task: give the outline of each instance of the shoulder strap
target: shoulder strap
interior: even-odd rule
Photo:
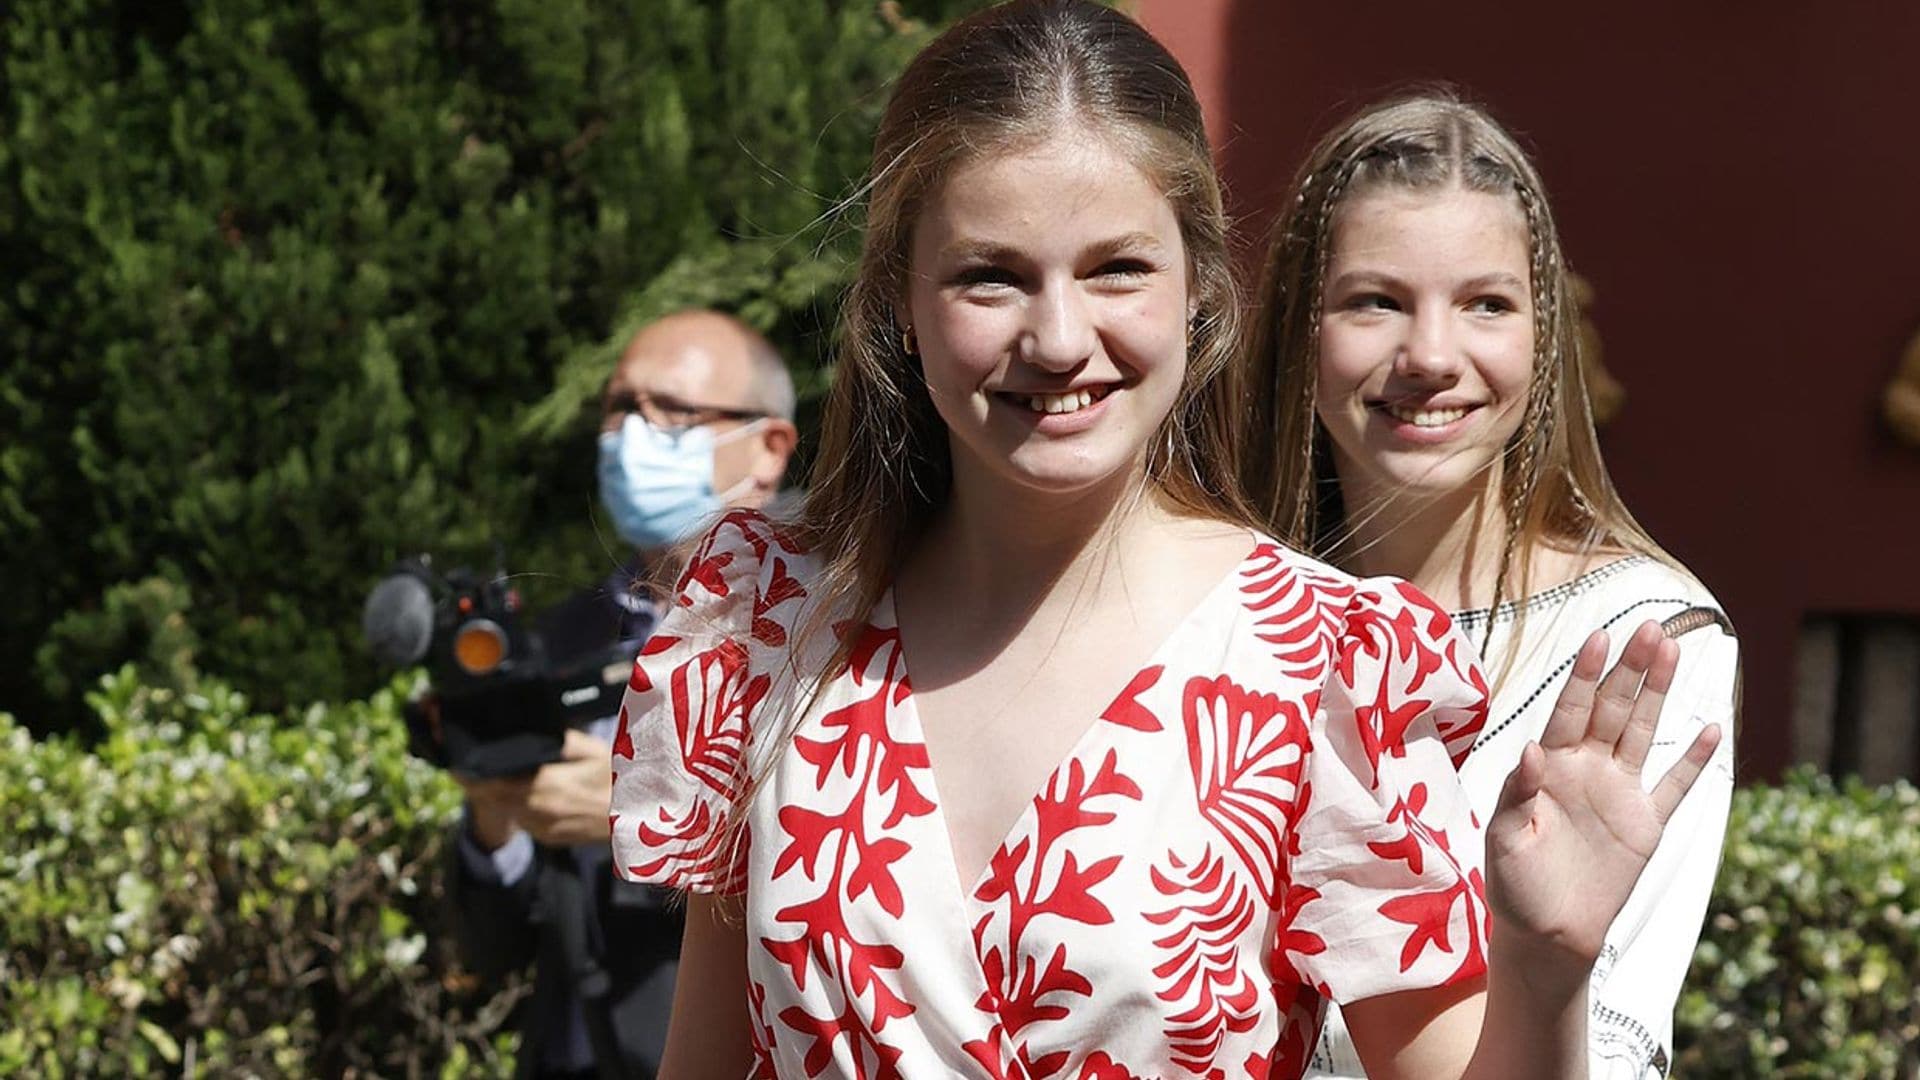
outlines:
[[[1676,639],[1690,632],[1716,625],[1730,638],[1737,640],[1737,634],[1727,616],[1717,608],[1693,605],[1663,620],[1662,627],[1669,639]],[[1739,721],[1742,712],[1744,690],[1743,657],[1737,657],[1734,667],[1732,704],[1736,735],[1745,728]]]
[[[1710,626],[1717,626],[1730,637],[1738,637],[1731,623],[1724,613],[1714,607],[1694,606],[1685,609],[1663,620],[1662,627],[1668,638],[1678,638],[1690,632]]]

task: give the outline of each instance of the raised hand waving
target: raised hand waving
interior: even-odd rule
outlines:
[[[1638,627],[1614,668],[1601,680],[1608,644],[1605,631],[1597,631],[1585,642],[1539,742],[1528,746],[1506,782],[1487,832],[1489,899],[1495,919],[1506,921],[1506,930],[1588,966],[1598,957],[1607,929],[1625,903],[1660,839],[1666,823],[1700,774],[1722,737],[1718,725],[1703,729],[1685,753],[1649,791],[1643,784],[1642,772],[1667,690],[1672,682],[1680,651],[1655,622]]]

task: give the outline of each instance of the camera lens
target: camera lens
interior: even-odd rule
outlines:
[[[489,619],[473,619],[462,625],[457,632],[453,644],[453,654],[456,661],[467,673],[477,676],[487,674],[497,669],[506,658],[509,651],[506,635],[499,625]]]

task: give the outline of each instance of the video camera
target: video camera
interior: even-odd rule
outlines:
[[[560,758],[566,730],[616,711],[631,670],[632,656],[617,643],[577,657],[550,658],[541,636],[525,624],[520,597],[503,569],[485,580],[462,568],[439,575],[426,555],[405,559],[368,594],[363,613],[363,632],[374,655],[395,669],[425,662],[432,686],[427,696],[408,703],[405,712],[411,752],[439,766],[478,778],[526,774]]]

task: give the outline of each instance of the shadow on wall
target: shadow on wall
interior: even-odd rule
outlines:
[[[1878,785],[1899,778],[1920,779],[1920,617],[1893,615],[1810,615],[1801,628],[1793,706],[1794,758],[1835,774],[1856,774],[1869,783]]]

